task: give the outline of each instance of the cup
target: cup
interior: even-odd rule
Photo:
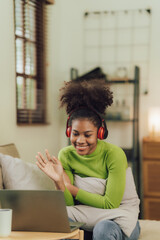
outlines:
[[[0,209],[0,237],[6,237],[10,235],[12,226],[12,209]]]

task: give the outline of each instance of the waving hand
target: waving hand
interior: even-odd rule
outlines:
[[[47,158],[47,160],[39,151],[38,154],[36,157],[37,161],[36,163],[39,168],[47,175],[53,180],[56,182],[60,182],[63,181],[63,168],[60,161],[55,157],[53,156],[51,157],[48,151],[49,150],[45,150]]]

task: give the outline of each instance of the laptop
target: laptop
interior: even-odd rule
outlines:
[[[79,228],[84,225],[84,223],[74,222],[70,222],[68,218],[66,206],[63,192],[59,190],[4,190],[0,190],[0,202],[2,208],[8,208],[12,209],[13,213],[12,218],[12,230],[17,231],[25,231],[52,232],[69,233]]]

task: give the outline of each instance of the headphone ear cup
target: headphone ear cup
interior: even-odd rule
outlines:
[[[66,136],[69,137],[71,136],[71,133],[72,127],[70,126],[71,127],[67,127],[66,130]]]
[[[106,122],[103,118],[102,120],[103,128],[104,128],[104,132],[103,139],[106,139],[108,136],[108,131],[107,127]]]
[[[98,132],[97,137],[101,140],[105,139],[104,138],[104,135],[105,131],[104,127],[101,126],[98,130]]]
[[[108,129],[106,127],[104,134],[104,138],[105,140],[108,136]]]

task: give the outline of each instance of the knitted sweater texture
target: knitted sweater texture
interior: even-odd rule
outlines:
[[[107,142],[98,140],[97,142],[97,146],[94,152],[88,155],[84,155],[82,156],[78,154],[73,146],[68,146],[62,149],[59,153],[58,157],[62,164],[64,169],[69,177],[73,185],[74,183],[74,175],[76,174],[82,177],[92,177],[104,179],[107,179],[105,194],[103,196],[101,195],[88,192],[80,188],[74,200],[68,189],[66,188],[64,193],[66,204],[69,206],[75,205],[75,199],[82,204],[98,208],[109,209],[118,208],[122,200],[125,188],[126,180],[126,170],[128,166],[126,156],[122,149],[114,145]]]

